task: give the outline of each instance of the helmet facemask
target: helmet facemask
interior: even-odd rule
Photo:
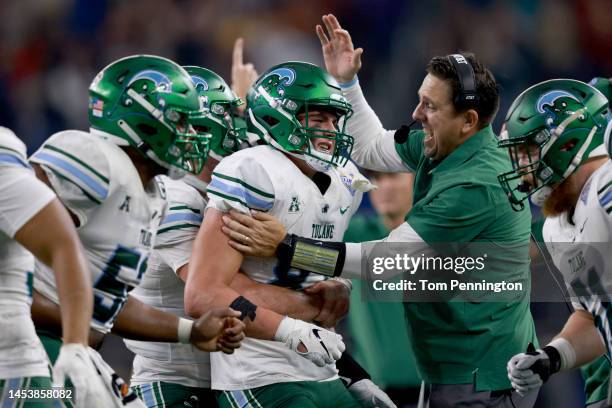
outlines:
[[[527,135],[509,137],[505,125],[500,135],[499,147],[508,149],[513,170],[499,175],[498,179],[508,197],[513,209],[520,210],[524,207],[523,201],[532,196],[536,195],[535,203],[542,204],[553,189],[569,177],[582,163],[593,149],[601,143],[601,130],[597,123],[588,119],[588,112],[584,106],[574,111],[567,111],[568,115],[558,126],[542,128]]]
[[[206,68],[194,66],[186,66],[185,68],[190,75],[198,93],[201,105],[205,113],[198,119],[191,122],[197,134],[207,136],[210,140],[210,153],[212,157],[219,161],[224,157],[236,152],[242,147],[246,134],[246,126],[243,120],[239,119],[238,107],[244,103],[235,94],[223,79],[216,73]]]
[[[263,115],[262,120],[257,120],[250,108],[248,112],[252,124],[263,134],[266,142],[279,149],[303,159],[313,164],[319,161],[324,164],[316,167],[323,168],[325,164],[329,166],[343,166],[348,162],[354,143],[354,138],[346,133],[346,124],[353,112],[349,103],[342,98],[324,98],[303,100],[287,99],[278,100],[271,97],[261,85],[256,92],[269,102],[268,115]],[[311,117],[314,111],[330,112],[337,118],[334,130],[317,128],[312,122]],[[328,154],[317,151],[314,147],[312,139],[330,139],[333,144],[333,150]],[[297,117],[303,113],[303,124]],[[300,156],[308,156],[311,160]]]

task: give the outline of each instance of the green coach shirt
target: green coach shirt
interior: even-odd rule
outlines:
[[[395,388],[416,387],[421,384],[415,365],[415,360],[410,342],[407,336],[405,324],[403,317],[404,311],[401,303],[395,302],[369,302],[362,299],[361,280],[354,279],[350,300],[350,308],[347,322],[352,338],[352,355],[366,370],[371,376],[373,381],[383,388]],[[380,216],[376,215],[371,216],[357,215],[351,221],[344,235],[344,242],[362,242],[382,239],[388,235],[390,231],[385,227]]]
[[[474,383],[477,391],[508,389],[511,385],[507,377],[506,364],[512,356],[525,350],[529,342],[537,343],[533,321],[529,308],[529,243],[531,215],[528,207],[518,213],[513,210],[497,179],[497,175],[508,170],[511,166],[507,153],[497,147],[497,140],[489,125],[471,137],[440,162],[434,162],[423,155],[423,131],[412,131],[406,143],[396,145],[396,150],[406,165],[415,170],[414,197],[413,207],[406,217],[406,221],[424,241],[436,248],[436,244],[447,243],[502,243],[523,244],[519,256],[514,251],[512,259],[503,267],[485,268],[479,278],[499,281],[503,280],[524,282],[524,294],[519,301],[493,302],[489,301],[409,302],[404,304],[409,337],[414,349],[419,372],[427,383],[444,384],[459,384]]]

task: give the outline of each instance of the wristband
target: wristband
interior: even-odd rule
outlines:
[[[302,237],[292,234],[287,234],[284,240],[278,245],[277,250],[278,266],[280,270],[287,270],[293,268],[331,277],[338,276],[342,273],[345,260],[346,250],[346,244],[339,242],[322,241]]]
[[[354,78],[350,81],[345,83],[339,83],[340,88],[343,89],[349,88],[358,82],[358,77],[356,74]]]
[[[564,338],[560,337],[550,342],[543,350],[550,356],[549,352],[553,352],[553,355],[555,350],[559,357],[559,361],[557,371],[565,370],[573,368],[576,361],[576,354],[574,348],[569,341]],[[553,351],[549,349],[555,349]]]
[[[177,333],[178,342],[181,343],[186,344],[190,343],[191,333],[192,331],[193,321],[185,318],[179,318]]]
[[[336,367],[338,370],[338,374],[346,387],[348,388],[355,383],[361,380],[366,379],[371,379],[371,377],[364,368],[347,353],[346,352],[342,354],[340,359],[336,361]]]
[[[297,321],[295,319],[285,316],[281,321],[278,327],[274,336],[275,341],[286,343],[291,333],[296,330],[296,325]]]

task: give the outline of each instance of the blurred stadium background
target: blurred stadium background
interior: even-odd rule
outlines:
[[[238,35],[245,38],[245,60],[253,62],[260,73],[274,64],[288,60],[303,60],[321,64],[320,46],[313,30],[323,13],[334,13],[352,35],[355,44],[365,49],[360,80],[369,101],[387,127],[392,128],[409,121],[426,63],[432,56],[462,50],[473,51],[491,68],[502,87],[502,106],[494,127],[497,132],[508,105],[520,91],[537,82],[555,77],[568,77],[586,81],[594,76],[612,76],[612,0],[505,0],[432,0],[426,1],[374,0],[311,0],[307,1],[259,0],[18,0],[0,0],[0,124],[13,129],[26,143],[31,154],[51,133],[68,128],[87,129],[87,88],[95,73],[113,60],[130,54],[147,53],[168,57],[184,65],[201,65],[211,68],[229,80],[232,46]],[[538,404],[542,407],[578,407],[582,405],[582,387],[578,374],[559,375],[546,386]],[[546,342],[560,327],[568,314],[563,304],[537,303],[532,306],[541,342]],[[123,354],[118,354],[120,343],[114,339],[104,346],[110,360],[125,377],[130,364]],[[547,273],[534,271],[534,290],[549,290],[553,284]]]

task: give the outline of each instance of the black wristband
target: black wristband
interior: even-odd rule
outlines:
[[[551,375],[558,372],[561,367],[561,357],[559,351],[555,347],[551,346],[545,346],[542,350],[546,353],[549,358],[550,364],[549,371]]]
[[[256,312],[257,306],[242,296],[238,296],[229,306],[229,307],[237,311],[241,312],[240,320],[243,320],[248,317],[252,321],[254,321],[256,317]]]
[[[546,346],[541,350],[547,355],[548,359],[538,359],[530,368],[534,373],[539,375],[543,382],[547,381],[551,375],[559,371],[561,364],[561,357],[557,349],[551,346]],[[531,355],[537,355],[538,353],[532,343],[530,343],[527,350],[526,354]]]
[[[344,265],[346,254],[346,245],[341,242],[335,242],[316,240],[298,236],[294,234],[288,234],[282,242],[278,245],[277,249],[278,267],[285,270],[293,268],[332,277],[339,276],[342,272]]]
[[[347,352],[344,352],[341,357],[336,363],[336,367],[339,371],[339,375],[344,384],[348,388],[353,384],[358,381],[365,379],[371,379],[370,375],[366,372],[364,368],[359,365]]]

